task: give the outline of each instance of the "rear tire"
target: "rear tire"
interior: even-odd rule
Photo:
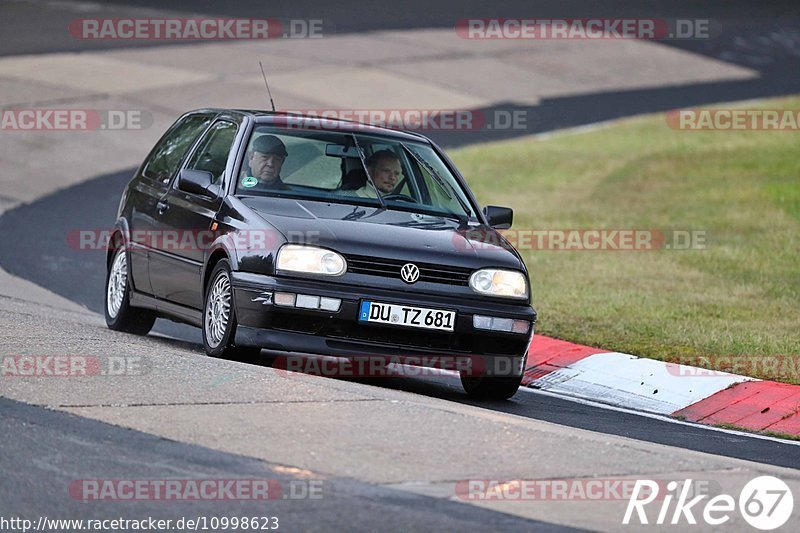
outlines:
[[[146,335],[152,328],[156,319],[156,314],[150,310],[130,306],[131,284],[131,277],[125,247],[121,246],[115,253],[107,272],[105,288],[106,295],[104,309],[106,324],[110,329],[139,335]]]
[[[204,347],[207,355],[219,358],[241,360],[254,360],[260,353],[260,348],[254,347],[236,347],[234,342],[237,325],[231,280],[231,272],[229,263],[226,259],[222,259],[215,265],[204,291],[204,306],[202,332]]]

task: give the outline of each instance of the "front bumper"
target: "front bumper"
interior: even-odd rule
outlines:
[[[239,346],[254,346],[285,352],[298,352],[351,358],[367,356],[398,357],[432,356],[482,358],[480,366],[488,376],[521,372],[537,313],[526,303],[508,303],[489,300],[472,300],[334,283],[324,280],[278,277],[234,271],[232,281],[238,326],[235,341]],[[357,321],[361,300],[366,300],[457,311],[453,332],[367,324]],[[340,299],[342,303],[337,312],[276,306],[272,300],[275,291]],[[473,318],[476,314],[495,317],[528,320],[532,325],[526,334],[478,330],[473,327]]]

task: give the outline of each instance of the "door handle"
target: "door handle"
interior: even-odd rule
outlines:
[[[168,208],[169,210],[169,204],[163,201],[159,201],[157,204],[157,210],[159,215],[162,215]]]

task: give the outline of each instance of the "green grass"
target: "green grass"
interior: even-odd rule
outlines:
[[[568,133],[543,139],[528,138],[463,148],[450,153],[482,203],[514,207],[516,229],[635,228],[705,230],[707,237],[706,250],[612,251],[557,251],[521,250],[530,271],[534,304],[540,316],[538,333],[642,356],[703,366],[699,358],[746,356],[753,358],[782,356],[778,371],[753,367],[752,375],[800,384],[800,131],[678,131],[669,128],[663,114],[631,119],[588,132]],[[745,107],[800,109],[800,96],[749,104]]]

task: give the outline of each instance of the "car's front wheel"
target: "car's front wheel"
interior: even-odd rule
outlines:
[[[249,347],[235,347],[234,342],[237,323],[233,301],[233,291],[231,281],[231,271],[228,261],[223,259],[216,264],[205,288],[203,322],[203,341],[206,353],[210,356],[231,359],[240,359],[257,356],[261,349]]]
[[[474,376],[466,375],[462,370],[461,377],[462,386],[468,395],[484,399],[499,400],[503,400],[511,398],[518,391],[524,374],[509,376]]]
[[[111,329],[145,336],[152,328],[156,319],[155,313],[150,310],[130,306],[131,285],[126,250],[122,245],[114,255],[107,273],[105,291],[106,295],[105,310],[105,318],[107,326]]]

